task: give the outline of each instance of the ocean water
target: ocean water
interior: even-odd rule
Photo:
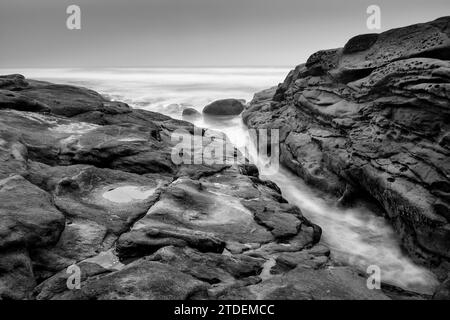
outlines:
[[[179,119],[183,107],[192,106],[201,111],[205,105],[215,100],[229,97],[250,100],[255,92],[268,87],[276,85],[283,81],[290,68],[102,68],[100,69],[0,69],[1,74],[21,73],[28,78],[68,84],[72,84],[92,88],[113,99],[120,100],[136,107],[162,112]],[[178,108],[172,104],[184,104]]]
[[[29,78],[54,82],[84,86],[93,89],[114,100],[124,101],[133,107],[156,111],[180,119],[183,108],[194,107],[200,112],[205,105],[217,99],[232,97],[249,101],[256,92],[278,84],[283,81],[290,68],[112,68],[102,69],[0,69],[0,74],[20,73]],[[304,184],[302,180],[287,170],[282,168],[274,175],[271,170],[260,161],[259,168],[262,176],[277,183],[288,201],[299,206],[305,216],[323,228],[323,242],[331,247],[333,257],[337,262],[353,266],[364,274],[369,266],[377,265],[381,271],[381,281],[415,292],[429,294],[433,292],[438,283],[434,275],[428,270],[416,264],[404,253],[395,232],[386,220],[364,207],[345,209],[337,208],[331,199],[326,198]],[[195,121],[196,125],[223,131],[238,148],[252,148],[248,132],[240,118],[236,118],[223,122],[211,122],[200,119]],[[257,158],[256,153],[251,151],[252,158]]]

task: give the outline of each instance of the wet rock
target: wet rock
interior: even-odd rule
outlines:
[[[0,180],[0,249],[4,249],[12,246],[37,247],[56,243],[60,235],[64,228],[65,219],[62,213],[53,206],[50,196],[44,191],[33,185],[20,176],[16,175],[2,180]]]
[[[258,275],[262,269],[263,260],[250,257],[246,255],[235,255],[231,256],[213,253],[202,253],[189,248],[169,247],[164,247],[159,250],[148,259],[170,265],[183,272],[191,275],[196,278],[211,284],[222,282],[230,282],[241,278]]]
[[[67,266],[95,255],[110,248],[118,237],[132,226],[134,222],[144,215],[151,206],[158,199],[161,189],[169,182],[166,177],[159,175],[142,176],[125,172],[82,165],[62,167],[53,167],[33,162],[26,177],[35,184],[48,191],[52,196],[55,204],[65,215],[67,219],[64,230],[55,246],[34,250],[32,254],[40,274],[44,277],[47,273],[56,272]]]
[[[319,244],[321,229],[306,219],[298,208],[288,204],[275,184],[260,179],[257,168],[248,164],[239,152],[222,133],[196,128],[190,123],[145,110],[132,109],[125,103],[111,101],[88,89],[23,79],[20,75],[0,78],[2,90],[22,99],[44,105],[50,109],[22,108],[10,104],[0,109],[0,254],[0,298],[5,299],[213,299],[231,294],[254,298],[253,288],[264,291],[260,296],[309,298],[323,295],[322,289],[337,287],[337,279],[317,281],[318,293],[310,291],[305,294],[286,275],[301,267],[320,279],[327,268],[333,265],[328,250]],[[172,134],[181,128],[188,139],[195,133],[203,137],[201,144],[191,146],[182,152],[194,159],[200,155],[201,163],[175,163],[172,158],[177,146]],[[69,290],[66,283],[69,278],[68,267],[74,265],[81,269],[81,290]],[[327,130],[315,130],[313,141],[327,141],[333,137]],[[221,156],[201,150],[218,146],[228,146]],[[271,93],[260,94],[261,107],[273,110],[278,107],[264,101]],[[291,126],[283,126],[281,137],[286,141]],[[443,188],[441,180],[432,187]],[[428,234],[420,234],[425,242]],[[280,281],[268,282],[276,276]],[[353,298],[340,292],[335,294]],[[360,280],[349,277],[349,282]],[[309,97],[321,97],[315,93]],[[335,99],[329,96],[324,101]]]
[[[25,146],[20,142],[20,136],[0,129],[0,179],[3,179],[13,175],[26,173],[27,168],[27,164],[28,152]]]
[[[120,271],[88,278],[86,281],[82,282],[80,290],[66,291],[58,295],[53,296],[52,299],[59,299],[70,300],[72,299],[83,300],[178,300],[187,299],[194,296],[201,297],[206,297],[208,285],[168,265],[157,262],[140,259],[128,265]]]
[[[68,291],[68,283],[69,277],[74,274],[71,272],[67,272],[67,269],[64,269],[43,282],[34,288],[33,294],[37,300],[47,300],[64,293]],[[80,271],[80,281],[84,281],[91,277],[92,277],[110,272],[108,270],[94,263],[82,262],[76,265]]]
[[[208,105],[204,107],[203,112],[205,114],[215,116],[226,116],[239,115],[244,109],[244,105],[241,100],[233,99],[224,99],[215,101]]]
[[[177,246],[182,247],[189,246],[203,252],[212,252],[221,253],[225,247],[225,243],[220,239],[216,238],[214,234],[183,228],[179,228],[167,226],[163,226],[158,228],[146,228],[142,230],[133,230],[122,235],[117,241],[116,248],[119,255],[122,259],[133,257],[139,257],[151,254],[163,247],[168,246]]]
[[[4,124],[4,129],[21,135],[23,143],[27,148],[31,159],[50,165],[88,164],[142,174],[149,173],[171,172],[175,170],[175,165],[171,160],[171,152],[172,146],[168,132],[163,141],[152,128],[133,125],[112,125],[100,126],[84,122],[75,121],[51,115],[44,115],[7,110],[1,113],[0,123]]]
[[[343,299],[354,300],[385,300],[390,299],[379,290],[371,290],[367,289],[365,278],[360,277],[355,273],[349,269],[344,267],[336,267],[318,270],[306,269],[299,267],[283,275],[273,277],[258,284],[237,288],[233,288],[223,293],[220,299],[253,299],[264,300],[268,299],[279,300],[288,300],[292,299],[307,300],[339,300]]]
[[[92,90],[84,88],[67,85],[62,85],[43,83],[38,86],[31,86],[22,90],[21,94],[27,97],[38,101],[48,106],[53,114],[70,117],[90,111],[101,110],[106,99],[96,92]]]
[[[0,90],[0,109],[13,109],[22,111],[43,112],[49,112],[50,108],[45,104],[21,94],[20,93],[7,90]]]
[[[11,251],[5,251],[0,252],[0,300],[4,299],[5,300],[30,299],[31,295],[30,294],[36,284],[33,272],[32,263],[26,251],[25,250]]]
[[[278,204],[274,206],[270,204],[263,204],[259,201],[250,200],[243,203],[250,210],[254,212],[254,217],[259,224],[263,225],[270,230],[273,236],[278,239],[289,238],[298,234],[301,224],[301,213],[296,207],[285,204]]]
[[[280,254],[276,257],[276,264],[275,268],[283,270],[289,270],[299,266],[306,268],[318,269],[322,267],[330,261],[328,257],[330,253],[328,248],[318,245],[309,250],[305,250],[292,252],[284,252]]]
[[[448,279],[442,283],[437,289],[433,296],[433,299],[436,300],[450,300],[450,279]]]
[[[206,180],[199,181],[183,178],[181,178],[171,184],[161,196],[158,202],[147,212],[146,216],[138,221],[132,230],[138,230],[148,228],[158,228],[169,229],[176,227],[183,229],[194,230],[214,234],[220,239],[225,240],[232,240],[242,242],[268,242],[273,238],[269,231],[256,223],[251,212],[249,211],[240,203],[239,198],[235,198],[226,194],[218,194],[213,185]]]
[[[158,198],[161,190],[168,182],[164,176],[154,175],[145,177],[138,175],[117,170],[103,169],[85,165],[80,165],[63,167],[59,166],[51,167],[40,164],[34,162],[27,177],[32,181],[52,194],[55,204],[72,220],[89,220],[107,228],[108,233],[119,234],[128,229],[132,223],[147,212],[147,211]]]
[[[274,196],[278,192],[262,184],[258,185],[249,177],[240,175],[236,168],[226,170],[211,176],[195,180],[184,178],[180,178],[173,182],[161,195],[158,201],[154,204],[143,218],[136,222],[129,233],[122,235],[118,242],[119,255],[123,257],[141,255],[145,253],[151,253],[161,247],[170,245],[179,246],[187,245],[202,251],[221,252],[225,246],[225,242],[263,244],[274,241],[278,238],[290,238],[298,236],[301,232],[307,243],[313,243],[314,234],[302,232],[301,223],[309,224],[307,220],[301,216],[301,212],[280,202],[278,197]],[[258,198],[258,201],[248,200]]]
[[[190,108],[183,109],[182,114],[183,119],[189,120],[196,119],[200,118],[201,117],[201,113],[199,112],[194,108],[188,107]]]
[[[9,90],[14,91],[22,89],[28,86],[30,84],[24,79],[26,78],[22,75],[18,74],[13,74],[9,75],[1,75],[0,78],[0,89],[5,90]]]
[[[449,150],[445,139],[450,131],[449,90],[449,67],[450,41],[448,37],[448,16],[434,21],[386,31],[378,35],[372,34],[354,37],[341,49],[322,50],[311,56],[306,63],[296,67],[276,89],[272,88],[257,94],[243,113],[244,122],[252,129],[280,129],[280,161],[312,186],[332,194],[346,205],[360,198],[370,199],[380,205],[395,227],[408,251],[419,261],[429,264],[438,264],[440,259],[450,259],[448,211],[450,207],[448,192],[450,172]]]

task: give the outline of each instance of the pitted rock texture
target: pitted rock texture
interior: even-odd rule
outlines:
[[[434,21],[391,30],[380,34],[361,35],[353,38],[342,48],[320,51],[312,55],[307,62],[296,67],[280,85],[257,94],[243,113],[244,122],[251,128],[271,128],[280,130],[281,150],[281,162],[304,179],[307,183],[340,197],[343,204],[361,196],[373,199],[381,206],[404,241],[404,245],[419,261],[436,266],[450,257],[450,17],[444,17]]]

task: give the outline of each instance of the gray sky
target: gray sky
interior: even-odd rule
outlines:
[[[381,6],[382,31],[395,27],[432,20],[450,14],[450,0],[314,0],[310,1],[298,0],[69,0],[0,0],[0,67],[85,67],[106,66],[110,67],[131,66],[291,66],[305,61],[309,55],[320,49],[340,47],[351,37],[358,34],[373,32],[366,28],[366,9],[371,3]],[[66,7],[71,4],[80,5],[82,14],[82,29],[75,31],[66,29]]]

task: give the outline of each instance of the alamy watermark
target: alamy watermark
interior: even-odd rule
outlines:
[[[367,288],[370,290],[380,290],[381,288],[381,270],[379,266],[375,265],[369,265],[366,271],[369,276],[368,277],[366,283]]]
[[[380,6],[376,5],[371,5],[367,8],[366,13],[369,15],[366,21],[366,25],[369,30],[380,30],[381,28],[381,10]]]
[[[66,285],[69,290],[77,290],[81,289],[81,271],[80,267],[74,264],[69,266],[66,271],[67,274],[70,274],[66,282]]]
[[[69,5],[66,10],[66,12],[69,16],[67,18],[66,23],[66,27],[70,30],[80,30],[81,28],[81,10],[79,6],[77,5]]]
[[[280,152],[279,129],[248,129],[248,135],[249,142],[244,148],[238,149],[228,140],[227,136],[223,133],[211,130],[204,130],[200,128],[195,128],[193,133],[183,129],[176,130],[171,134],[171,139],[175,146],[172,150],[171,157],[172,162],[177,165],[214,165],[253,164],[258,166],[262,165],[265,169],[265,175],[269,175],[275,173],[279,170],[279,158]]]
[[[70,15],[66,18],[66,27],[70,30],[81,30],[81,9],[79,5],[71,4],[66,9],[66,14]],[[381,9],[379,5],[373,4],[367,7],[366,12],[369,16],[368,16],[366,21],[366,25],[369,30],[381,30]]]

